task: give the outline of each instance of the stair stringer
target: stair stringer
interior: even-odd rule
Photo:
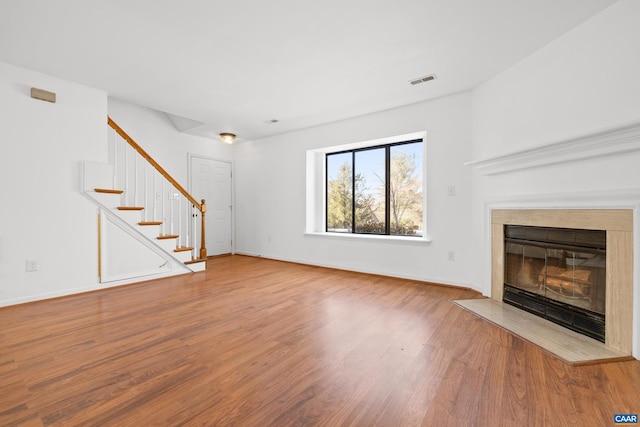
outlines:
[[[169,254],[146,239],[142,239],[130,225],[112,211],[99,208],[100,220],[99,226],[100,232],[100,282],[105,283],[133,279],[161,277],[184,273],[188,271],[184,264],[172,258]],[[110,263],[111,258],[116,257],[121,253],[122,241],[122,235],[127,239],[126,247],[137,259],[135,268],[127,268],[123,271],[115,272]],[[144,256],[139,250],[146,249]],[[111,242],[120,241],[120,246]],[[126,259],[126,255],[120,259]],[[120,231],[120,237],[117,236]]]
[[[200,271],[195,264],[184,264],[191,259],[189,252],[174,252],[175,244],[175,239],[169,241],[156,239],[157,235],[149,235],[149,233],[144,231],[147,226],[141,226],[136,223],[140,221],[140,213],[137,211],[119,211],[109,203],[105,203],[104,199],[113,199],[117,201],[118,195],[109,195],[92,192],[84,192],[101,210],[106,215],[117,225],[121,228],[125,229],[129,234],[155,251],[162,254],[172,260],[180,271],[178,272],[187,272]],[[137,219],[132,218],[138,215]]]
[[[94,188],[110,188],[113,166],[108,163],[85,161],[83,165],[83,194],[100,208],[101,212],[108,216],[117,225],[146,246],[155,251],[161,251],[162,256],[167,256],[170,261],[169,270],[162,276],[168,276],[190,272],[204,271],[206,267],[206,262],[186,263],[191,260],[190,252],[174,252],[175,245],[168,244],[166,240],[159,240],[148,232],[147,226],[141,226],[137,224],[142,218],[139,211],[118,211],[117,208],[120,204],[120,195],[114,194],[97,193]]]

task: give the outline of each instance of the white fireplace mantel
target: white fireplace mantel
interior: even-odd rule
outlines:
[[[640,151],[640,122],[634,122],[628,124],[602,130],[573,138],[565,139],[548,144],[479,160],[470,161],[463,165],[475,167],[482,175],[491,175],[548,165],[636,151]]]

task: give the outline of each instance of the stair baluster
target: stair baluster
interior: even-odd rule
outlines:
[[[113,175],[114,188],[124,187],[124,192],[122,196],[123,206],[144,208],[141,217],[141,223],[147,225],[158,222],[158,231],[161,236],[178,236],[175,241],[175,249],[179,252],[185,252],[189,249],[193,261],[206,259],[205,230],[204,220],[206,209],[206,205],[204,199],[199,203],[128,135],[109,117],[108,124],[113,130]],[[201,214],[201,230],[199,242],[196,231],[197,225],[196,214],[199,210]],[[169,205],[165,207],[165,196],[168,200]],[[134,158],[130,158],[129,151],[131,151]],[[152,177],[148,176],[150,170]],[[140,166],[139,161],[144,162]]]

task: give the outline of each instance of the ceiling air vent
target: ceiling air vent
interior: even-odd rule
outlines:
[[[414,85],[430,81],[435,79],[436,78],[435,74],[431,74],[426,76],[411,80],[409,84]]]

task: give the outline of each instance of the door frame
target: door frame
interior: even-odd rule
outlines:
[[[193,174],[192,167],[192,162],[193,158],[196,158],[226,163],[230,165],[231,174],[230,181],[231,211],[230,220],[231,250],[232,255],[236,253],[236,233],[235,227],[236,221],[235,214],[236,216],[235,203],[235,182],[234,178],[235,174],[235,165],[233,160],[226,159],[197,154],[187,153],[188,159],[188,190],[191,195],[192,193]]]

